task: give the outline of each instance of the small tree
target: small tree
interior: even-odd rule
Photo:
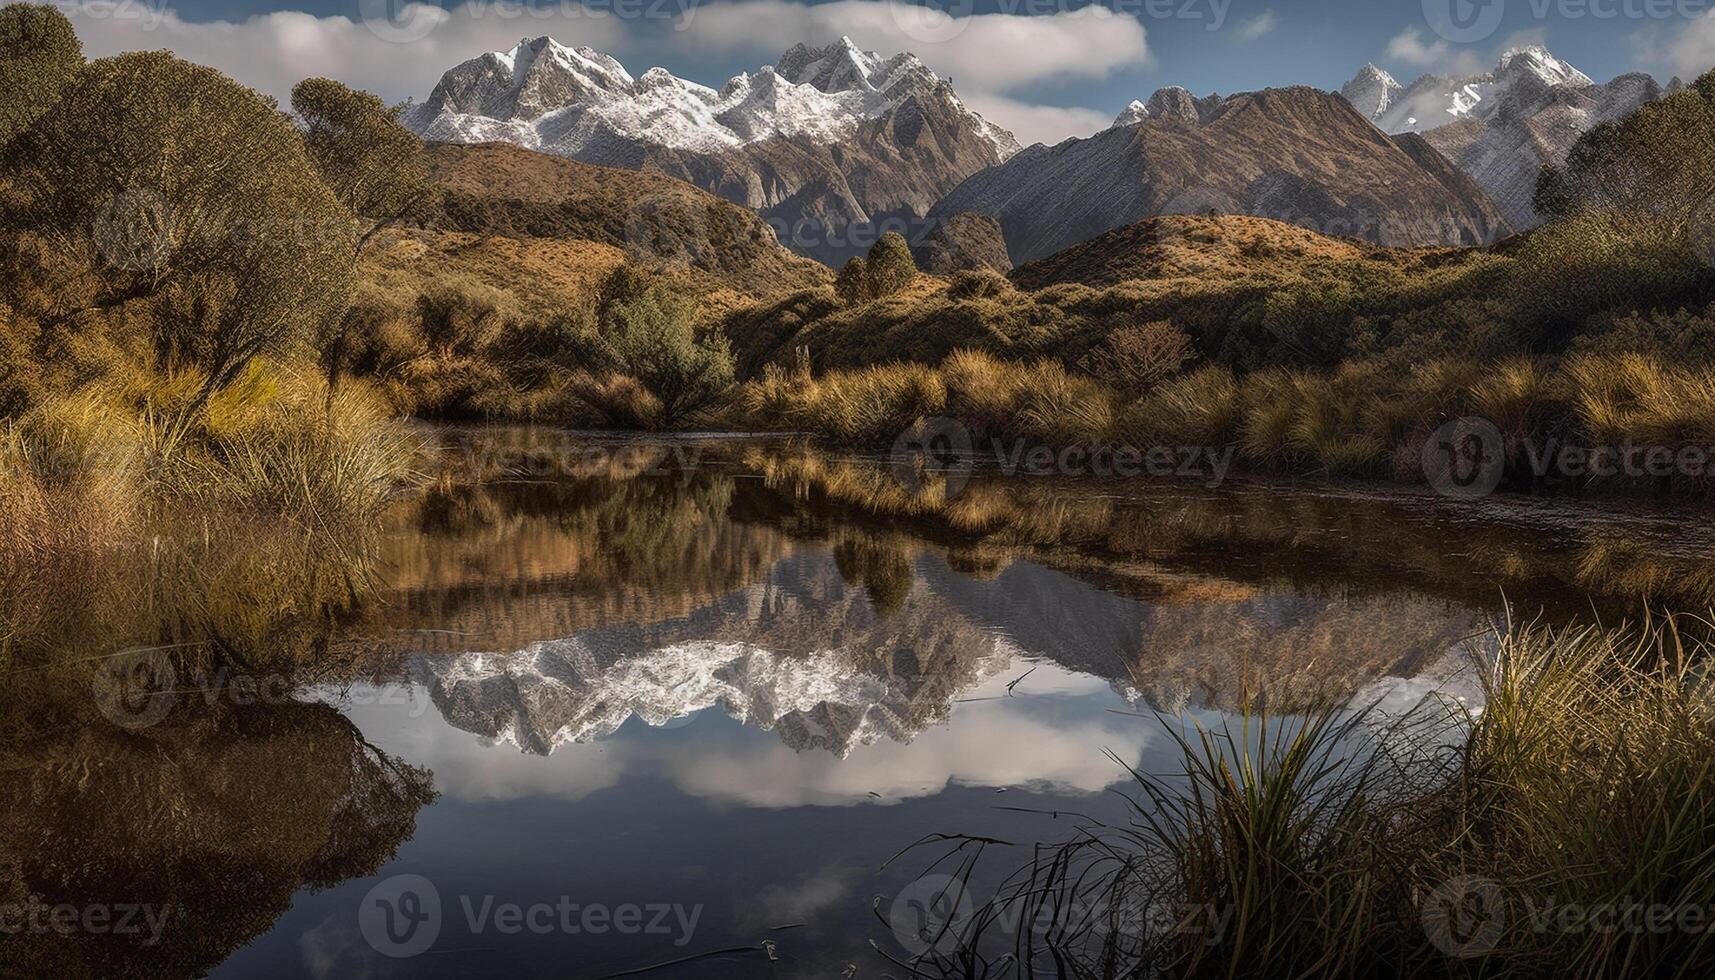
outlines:
[[[1602,217],[1635,234],[1676,238],[1686,234],[1694,222],[1705,218],[1715,198],[1715,72],[1709,72],[1685,90],[1645,106],[1621,120],[1596,126],[1578,139],[1562,168],[1546,167],[1535,190],[1534,204],[1544,215],[1559,219]]]
[[[898,292],[909,286],[917,276],[918,271],[905,238],[898,233],[890,232],[883,235],[869,251],[867,261],[867,270],[872,298],[882,298]]]
[[[202,371],[205,383],[187,408],[187,418],[256,357],[316,342],[346,309],[354,282],[354,236],[344,211],[308,159],[302,139],[273,102],[213,70],[155,51],[93,61],[78,73],[60,101],[5,148],[11,187],[21,200],[11,219],[80,262],[42,323],[57,330],[81,315],[134,307],[148,326],[160,366]]]
[[[660,403],[658,424],[672,425],[713,404],[729,389],[734,379],[734,362],[728,339],[716,329],[700,330],[695,326],[699,307],[693,298],[662,281],[647,282],[622,267],[604,293],[610,297],[601,310],[596,335],[587,339],[583,358],[593,370],[628,375],[638,380]]]
[[[399,122],[406,105],[388,106],[379,98],[329,79],[315,78],[300,82],[292,92],[292,105],[302,125],[308,154],[335,195],[362,223],[354,251],[360,252],[378,232],[423,210],[434,198],[434,186],[422,141]]]
[[[854,257],[845,264],[836,278],[835,289],[842,302],[848,305],[858,305],[871,299],[867,263],[863,258]]]
[[[70,22],[59,10],[43,4],[17,3],[0,8],[0,145],[4,145],[49,109],[84,62],[81,45]]]
[[[1162,381],[1175,374],[1195,355],[1189,336],[1167,321],[1153,321],[1144,324],[1124,327],[1113,331],[1102,344],[1085,355],[1079,365],[1085,372],[1134,398],[1143,396]]]

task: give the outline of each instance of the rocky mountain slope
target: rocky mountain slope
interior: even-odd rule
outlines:
[[[1342,97],[1301,86],[1198,101],[1180,91],[1160,93],[1139,111],[1128,111],[1113,128],[1086,139],[1071,139],[1053,147],[1036,145],[962,183],[933,207],[932,216],[970,212],[991,215],[1001,223],[1012,260],[1023,264],[1136,221],[1163,214],[1230,213],[1274,218],[1329,234],[1357,237],[1387,246],[1470,245],[1489,242],[1511,229],[1486,198],[1421,147],[1403,147],[1379,132]]]
[[[1620,118],[1662,94],[1662,88],[1647,74],[1627,74],[1601,85],[1540,46],[1527,46],[1504,52],[1493,71],[1462,77],[1427,74],[1404,87],[1384,70],[1367,64],[1340,93],[1380,129],[1392,135],[1415,133],[1481,186],[1511,225],[1521,230],[1542,223],[1530,201],[1542,165],[1562,163],[1579,136],[1598,124]]]
[[[820,50],[799,45],[784,53],[776,65],[731,78],[717,90],[678,78],[660,67],[634,78],[616,59],[588,48],[573,49],[542,37],[522,42],[510,52],[489,52],[447,71],[426,101],[411,112],[406,123],[428,140],[461,143],[502,141],[588,162],[630,169],[657,169],[763,213],[789,248],[834,262],[864,249],[851,243],[849,228],[893,216],[920,214],[962,179],[1017,152],[1017,140],[964,106],[950,86],[908,52],[888,58],[859,50],[848,38]]]

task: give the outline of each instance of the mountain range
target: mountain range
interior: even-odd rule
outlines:
[[[1474,183],[1412,137],[1389,139],[1339,96],[1305,86],[1236,95],[1210,105],[1159,93],[1149,101],[1162,111],[1127,112],[1106,132],[1052,146],[1036,145],[966,180],[934,206],[932,217],[974,212],[998,219],[1014,263],[1031,262],[1121,226],[1158,215],[1215,213],[1263,216],[1304,225],[1326,234],[1359,237],[1386,246],[1488,243],[1511,229]]]
[[[1617,120],[1665,93],[1652,76],[1631,72],[1601,85],[1539,45],[1506,50],[1491,72],[1459,77],[1425,74],[1406,87],[1374,64],[1364,66],[1340,93],[1379,128],[1390,135],[1417,133],[1439,153],[1477,181],[1513,227],[1524,230],[1542,223],[1530,200],[1542,165],[1562,163],[1579,136],[1600,123]],[[1678,89],[1677,80],[1666,91]]]
[[[802,253],[833,262],[866,249],[873,236],[851,235],[851,226],[877,225],[889,216],[922,214],[959,181],[1018,152],[1014,136],[965,107],[948,84],[909,52],[887,58],[860,50],[847,38],[820,50],[797,44],[771,66],[731,78],[717,90],[678,78],[658,66],[635,78],[614,58],[588,48],[570,48],[541,36],[505,52],[486,53],[447,71],[425,102],[411,110],[406,124],[428,140],[464,143],[503,141],[591,163],[662,171],[762,213],[785,243]]]
[[[504,142],[576,160],[673,176],[761,214],[782,245],[835,266],[864,250],[890,220],[928,218],[941,233],[934,242],[914,242],[943,275],[959,266],[1023,264],[1154,215],[1220,212],[1269,217],[1386,246],[1477,245],[1541,223],[1530,201],[1541,166],[1561,162],[1582,133],[1664,94],[1648,75],[1628,74],[1601,85],[1538,45],[1508,50],[1490,72],[1467,76],[1424,75],[1406,86],[1369,64],[1336,94],[1302,86],[1202,98],[1174,85],[1129,104],[1103,133],[1024,149],[1010,133],[968,108],[945,81],[910,52],[883,57],[844,38],[822,49],[797,44],[770,65],[709,88],[655,67],[636,77],[610,55],[540,37],[456,65],[407,116],[407,125],[433,143]]]

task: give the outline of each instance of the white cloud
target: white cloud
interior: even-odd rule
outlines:
[[[1272,32],[1278,25],[1278,19],[1274,11],[1270,9],[1240,22],[1235,29],[1235,38],[1242,43],[1253,41]]]
[[[1084,136],[1106,129],[1113,121],[1114,113],[1079,107],[1061,107],[1033,104],[998,95],[960,92],[961,99],[971,108],[990,120],[1012,131],[1023,146],[1039,142],[1053,145],[1069,137]]]
[[[1408,27],[1390,40],[1386,52],[1388,58],[1414,67],[1437,70],[1449,74],[1469,74],[1480,70],[1480,63],[1474,53],[1468,50],[1455,51],[1452,45],[1444,39],[1437,39],[1431,43],[1426,42],[1422,31],[1414,27]]]
[[[1000,95],[1047,82],[1098,79],[1120,69],[1151,63],[1145,29],[1137,19],[1096,7],[1039,17],[984,13],[951,21],[920,6],[888,0],[841,0],[812,6],[783,0],[746,0],[688,9],[683,0],[657,0],[641,8],[679,17],[670,33],[664,17],[633,19],[595,14],[576,2],[552,7],[475,0],[449,10],[415,2],[398,9],[389,23],[292,12],[267,14],[240,21],[187,22],[152,0],[82,0],[63,4],[92,58],[128,51],[166,49],[187,60],[208,65],[283,101],[301,78],[326,75],[394,100],[426,96],[446,69],[489,50],[509,50],[522,37],[547,34],[571,46],[585,45],[614,54],[636,71],[687,52],[751,53],[761,65],[799,41],[824,44],[848,34],[865,47],[886,54],[913,50],[943,77],[952,77],[963,99],[991,107],[993,121],[1016,130],[1024,142],[1092,132],[1106,125],[1109,113],[1042,106]]]
[[[298,12],[277,12],[240,21],[185,22],[175,12],[96,0],[62,8],[71,19],[89,57],[102,57],[133,50],[169,50],[183,59],[207,65],[283,102],[294,84],[306,77],[329,76],[393,100],[425,96],[446,69],[488,50],[510,50],[523,34],[550,33],[568,44],[607,48],[624,42],[624,29],[615,18],[598,19],[574,13],[582,8],[561,7],[561,16],[524,23],[497,15],[493,5],[469,4],[450,10],[414,3],[400,10],[399,25],[421,24],[427,35],[402,44],[389,38],[386,24],[377,29],[343,16],[320,17]]]
[[[1533,46],[1547,47],[1547,32],[1545,28],[1536,27],[1515,32],[1507,37],[1502,43],[1497,53],[1497,60],[1500,53],[1514,49]]]
[[[1689,82],[1715,67],[1715,9],[1675,30],[1665,32],[1655,27],[1648,28],[1633,37],[1633,46],[1642,62]]]
[[[920,6],[888,0],[844,0],[812,5],[784,0],[738,0],[730,3],[702,6],[686,17],[677,42],[681,47],[747,53],[769,60],[797,42],[823,45],[849,35],[860,47],[884,53],[912,51],[940,75],[953,77],[963,94],[966,87],[1004,93],[1051,80],[1101,78],[1121,68],[1151,65],[1145,29],[1138,20],[1095,6],[1043,16],[980,14],[953,20],[936,20]]]

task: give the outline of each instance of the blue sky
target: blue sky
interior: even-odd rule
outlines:
[[[396,98],[424,96],[442,71],[468,57],[541,34],[611,52],[637,74],[655,64],[709,85],[770,61],[796,39],[825,44],[843,33],[884,54],[909,48],[953,80],[966,101],[1030,141],[1087,133],[1099,128],[1129,101],[1170,83],[1184,85],[1200,95],[1296,83],[1335,89],[1371,60],[1407,83],[1423,72],[1462,73],[1488,68],[1505,46],[1540,42],[1599,81],[1632,70],[1688,75],[1715,65],[1715,0],[1103,0],[1093,9],[1082,0],[927,0],[933,11],[892,0],[581,0],[589,6],[562,5],[556,0],[440,0],[437,9],[406,6],[414,0],[62,0],[93,55],[135,48],[170,48],[185,57],[214,65],[271,94],[282,94],[298,77],[325,73]]]

